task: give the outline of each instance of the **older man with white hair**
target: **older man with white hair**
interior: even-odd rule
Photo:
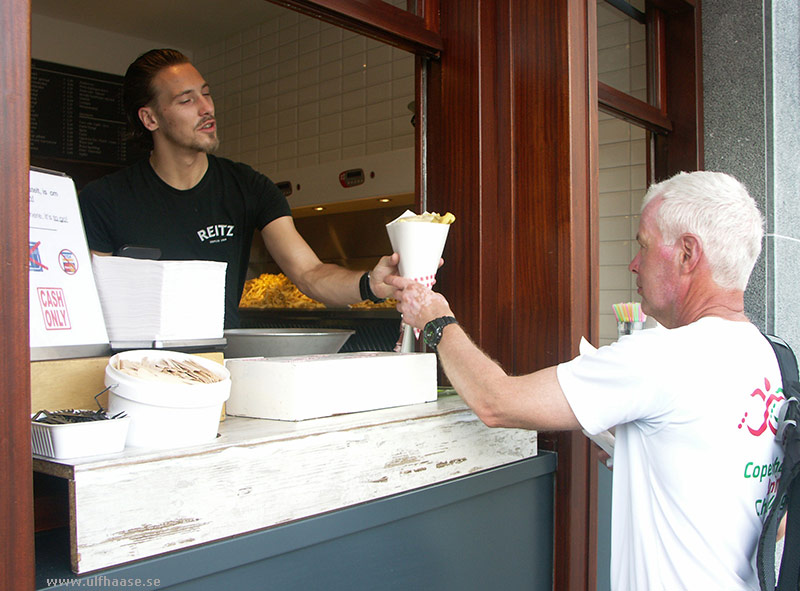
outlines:
[[[545,430],[583,429],[592,434],[616,427],[612,507],[612,588],[638,590],[672,589],[731,590],[759,589],[755,568],[756,545],[763,521],[774,500],[783,455],[774,437],[773,411],[782,398],[780,370],[770,344],[745,315],[743,293],[761,248],[763,221],[754,202],[740,182],[726,174],[711,172],[681,173],[650,188],[645,196],[637,238],[640,249],[628,267],[636,277],[643,310],[668,330],[643,330],[562,364],[522,376],[510,376],[473,344],[456,320],[446,298],[402,277],[390,276],[405,322],[422,330],[428,344],[434,348],[452,385],[487,425]]]

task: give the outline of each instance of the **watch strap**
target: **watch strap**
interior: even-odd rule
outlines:
[[[386,300],[383,298],[379,298],[372,290],[370,284],[370,272],[366,271],[360,278],[359,285],[360,295],[363,301],[368,300],[374,303],[380,303]]]

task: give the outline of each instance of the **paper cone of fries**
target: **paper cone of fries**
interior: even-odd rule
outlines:
[[[450,213],[443,216],[428,213],[417,215],[408,210],[385,226],[387,230],[393,250],[400,255],[398,270],[401,276],[411,279],[427,287],[432,288],[449,231],[450,225],[455,218]],[[404,331],[402,342],[397,345],[404,350],[408,350],[408,331]],[[418,339],[420,331],[415,329],[414,334]]]
[[[408,210],[400,216],[386,225],[387,230],[393,250],[400,254],[399,269],[400,275],[422,284],[429,288],[433,285],[450,227],[450,223],[439,223],[432,221],[406,221],[420,218]]]

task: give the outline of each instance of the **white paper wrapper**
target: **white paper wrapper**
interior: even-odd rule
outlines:
[[[387,230],[393,250],[400,254],[399,271],[401,276],[412,279],[431,289],[434,282],[449,230],[451,224],[446,224],[426,222],[399,222],[400,218],[411,217],[417,215],[408,210],[400,216],[385,226]]]
[[[402,215],[385,225],[387,230],[393,250],[401,255],[398,270],[401,276],[412,279],[430,289],[433,285],[449,230],[451,224],[445,224],[430,222],[398,222],[403,218],[416,216],[413,212],[406,210]],[[409,344],[406,339],[409,335],[404,324],[401,333],[401,338],[395,349],[409,351]],[[419,329],[414,329],[414,337],[419,338],[420,333]]]

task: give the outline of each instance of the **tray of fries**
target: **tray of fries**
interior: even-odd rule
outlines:
[[[291,280],[282,273],[274,274],[264,273],[259,276],[246,281],[240,303],[240,308],[247,309],[280,309],[303,310],[315,310],[326,309],[326,305],[303,294]],[[394,309],[397,304],[396,300],[389,298],[382,302],[376,303],[367,300],[350,305],[348,309],[359,310],[369,310]]]
[[[276,274],[265,273],[257,277],[246,281],[240,303],[240,307],[247,308],[263,308],[314,309],[325,308],[324,304],[314,300],[302,293],[292,281],[282,273]]]

